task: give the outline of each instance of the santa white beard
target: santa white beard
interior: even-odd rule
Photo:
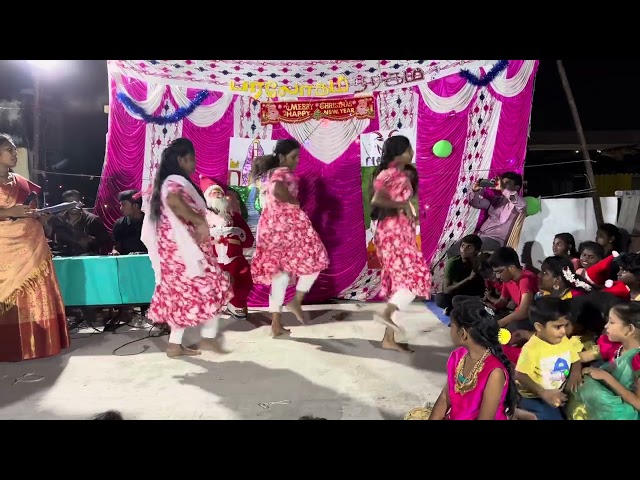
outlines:
[[[222,198],[207,198],[207,204],[210,210],[220,219],[222,224],[226,226],[231,220],[231,217],[228,211],[228,206],[226,198],[222,197]]]

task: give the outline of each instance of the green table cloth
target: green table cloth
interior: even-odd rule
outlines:
[[[97,256],[54,258],[54,264],[65,306],[105,306],[143,304],[150,303],[155,285],[155,279],[148,255],[129,255],[125,256]]]

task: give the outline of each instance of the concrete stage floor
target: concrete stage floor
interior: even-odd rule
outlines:
[[[252,321],[222,320],[226,348],[232,353],[222,356],[207,352],[198,357],[170,359],[163,354],[168,336],[145,339],[123,348],[113,355],[112,351],[126,342],[147,336],[149,331],[122,327],[117,332],[91,335],[89,331],[73,334],[72,346],[61,356],[12,364],[0,363],[0,419],[86,419],[99,412],[111,409],[120,410],[126,419],[294,419],[304,415],[323,417],[331,420],[400,419],[413,407],[435,401],[445,381],[446,362],[451,349],[449,330],[421,303],[412,303],[410,312],[403,314],[398,321],[407,329],[407,337],[415,353],[406,354],[379,349],[384,327],[372,320],[374,311],[380,311],[384,305],[347,303],[305,306],[312,318],[312,325],[301,326],[290,313],[284,314],[284,323],[292,328],[292,335],[285,339],[271,339],[269,325],[261,313],[252,313]]]

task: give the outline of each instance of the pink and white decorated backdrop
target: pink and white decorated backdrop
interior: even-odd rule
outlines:
[[[416,162],[420,175],[421,234],[423,254],[435,269],[436,284],[441,272],[441,257],[449,244],[476,227],[480,215],[465,202],[466,190],[475,178],[509,170],[522,171],[529,125],[536,61],[514,61],[487,86],[476,87],[460,76],[448,60],[438,72],[450,70],[451,74],[414,86],[376,91],[377,115],[375,120],[323,121],[310,120],[301,124],[284,124],[266,127],[259,122],[259,101],[222,91],[214,92],[189,115],[176,123],[161,125],[146,122],[128,111],[115,96],[122,92],[147,113],[169,115],[193,100],[206,81],[188,83],[183,70],[178,80],[161,69],[135,69],[135,61],[109,61],[110,107],[105,163],[95,211],[111,226],[119,215],[115,199],[119,191],[136,188],[148,191],[163,149],[172,140],[183,135],[193,141],[197,151],[197,173],[207,175],[224,184],[227,180],[230,137],[295,138],[304,145],[299,170],[302,184],[301,201],[328,249],[332,264],[320,277],[310,294],[311,302],[334,297],[372,299],[378,292],[379,272],[368,268],[362,203],[359,135],[376,129],[417,128]],[[433,144],[442,139],[452,142],[454,152],[444,160],[432,155]],[[268,287],[257,286],[250,298],[250,305],[267,305]],[[303,61],[314,67],[336,71],[326,62]],[[477,75],[484,73],[477,63],[468,62],[469,70]]]

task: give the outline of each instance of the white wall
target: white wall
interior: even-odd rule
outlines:
[[[536,215],[526,218],[523,226],[517,251],[526,258],[525,244],[532,242],[531,249],[532,266],[538,269],[545,258],[553,255],[552,246],[555,235],[559,233],[571,233],[576,241],[576,248],[582,241],[595,240],[597,228],[592,198],[582,198],[580,199],[542,199],[542,211]],[[614,197],[603,197],[601,201],[605,223],[616,224],[618,199]]]
[[[22,176],[27,179],[30,179],[29,173],[28,160],[28,153],[27,149],[23,148],[18,148],[18,162],[15,168],[14,167],[14,172]]]

